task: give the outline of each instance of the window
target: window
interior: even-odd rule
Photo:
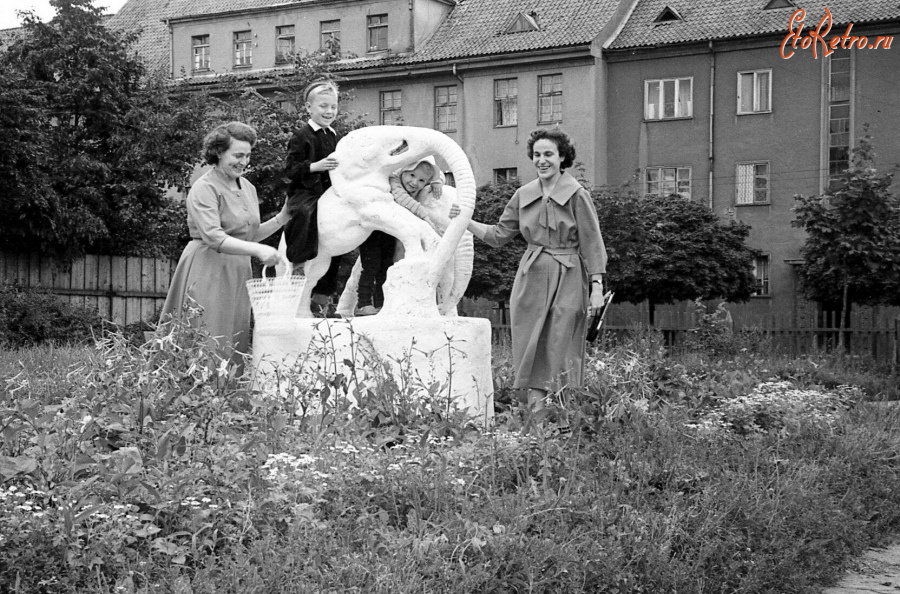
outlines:
[[[664,197],[676,194],[685,199],[690,200],[691,196],[691,167],[649,167],[646,171],[646,194],[650,196],[659,197]]]
[[[457,130],[457,85],[451,85],[449,86],[439,86],[435,87],[435,126],[438,131],[445,132],[452,132]]]
[[[767,254],[762,256],[757,256],[754,260],[754,274],[756,285],[753,295],[758,296],[766,296],[770,295],[769,268],[769,262],[770,258]]]
[[[737,164],[736,175],[736,205],[769,203],[769,187],[770,171],[768,162]]]
[[[295,50],[295,30],[294,25],[276,27],[276,64],[288,63],[292,61]]]
[[[771,112],[771,84],[772,70],[762,70],[761,71],[743,72],[738,72],[737,109],[739,114]]]
[[[381,114],[380,123],[383,125],[393,125],[402,122],[401,107],[401,91],[395,91],[380,92],[380,108]]]
[[[209,35],[192,36],[193,67],[193,71],[205,71],[210,69],[210,58]]]
[[[382,15],[367,16],[368,38],[368,52],[388,50],[388,15],[384,14]]]
[[[518,178],[517,168],[499,168],[493,170],[494,176],[494,183],[496,184],[512,182]]]
[[[682,78],[678,79],[645,80],[645,119],[649,120],[673,118],[681,118],[692,117],[692,78]]]
[[[849,104],[829,105],[829,176],[834,177],[839,175],[849,167],[850,108]]]
[[[290,113],[292,113],[296,111],[293,104],[290,100],[286,100],[280,99],[282,100],[276,100],[276,105],[278,109]]]
[[[328,50],[334,53],[338,53],[340,49],[341,29],[339,20],[320,21],[320,50]]]
[[[517,125],[517,78],[511,78],[509,79],[500,79],[494,81],[494,108],[495,114],[494,125],[497,127]]]
[[[552,123],[562,121],[562,74],[538,76],[539,98],[538,96],[539,118],[538,123]]]
[[[830,178],[836,177],[849,167],[849,156],[851,132],[850,114],[851,110],[851,61],[849,52],[836,52],[830,56],[829,68],[828,143],[828,174]]]
[[[252,44],[251,31],[234,32],[234,67],[250,67],[252,64]]]

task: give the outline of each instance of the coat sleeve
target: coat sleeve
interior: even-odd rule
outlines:
[[[487,226],[485,230],[484,235],[481,239],[493,247],[501,247],[510,241],[518,234],[520,229],[519,212],[519,191],[517,191],[507,204],[499,220],[496,224]]]
[[[427,216],[427,211],[424,206],[415,200],[403,187],[399,175],[392,174],[389,178],[392,193],[395,202],[406,208],[420,218],[425,219]]]
[[[318,179],[318,174],[310,172],[310,167],[314,159],[314,148],[312,144],[312,138],[298,130],[293,133],[289,142],[285,168],[285,175],[289,182],[290,187],[297,189],[301,187],[311,190],[315,189]]]
[[[597,213],[589,193],[585,190],[579,190],[572,198],[578,234],[579,250],[588,275],[602,274],[606,272],[607,256],[605,246],[599,226]]]
[[[218,251],[221,245],[228,236],[222,227],[219,209],[219,198],[211,183],[200,183],[191,188],[186,201],[186,207],[188,215],[195,225],[202,241],[210,247]]]

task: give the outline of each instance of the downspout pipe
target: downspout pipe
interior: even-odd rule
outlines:
[[[464,104],[465,100],[465,93],[464,78],[458,73],[457,64],[455,61],[452,66],[452,74],[459,82],[459,91],[457,95],[458,106],[457,113],[457,132],[459,140],[459,145],[467,152],[466,136],[465,132],[466,128],[464,119],[466,112]]]
[[[414,0],[408,0],[409,20],[409,36],[408,51],[413,53],[416,49],[415,38],[415,19]]]
[[[170,75],[171,79],[175,80],[175,68],[174,45],[174,36],[173,27],[169,19],[164,19],[163,21],[166,25],[168,29],[169,35],[169,45],[170,67]]]
[[[714,120],[715,90],[715,57],[713,41],[709,41],[710,62],[709,85],[709,122],[708,126],[709,130],[708,145],[708,206],[712,211],[714,208],[713,190],[714,174]]]

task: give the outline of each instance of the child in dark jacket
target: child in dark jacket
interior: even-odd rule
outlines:
[[[317,215],[318,200],[331,185],[329,172],[337,167],[338,163],[333,153],[337,143],[337,135],[331,126],[338,114],[338,88],[332,81],[320,81],[310,84],[305,91],[306,107],[310,115],[309,120],[293,133],[289,142],[285,174],[289,180],[288,207],[291,218],[285,229],[288,259],[294,263],[301,263],[316,257],[318,242]],[[328,270],[313,290],[312,301],[320,305],[326,304],[336,289],[338,271],[341,257],[334,257]]]

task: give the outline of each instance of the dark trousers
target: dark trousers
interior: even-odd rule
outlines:
[[[290,197],[288,206],[291,218],[285,226],[284,232],[287,248],[286,255],[291,262],[298,263],[313,259],[317,254],[318,241],[317,214],[318,198],[308,193],[299,192]]]
[[[395,237],[380,231],[373,231],[369,237],[359,246],[362,269],[359,280],[358,297],[358,307],[372,305],[377,308],[382,307],[384,299],[383,290],[383,285],[386,279],[387,270],[393,263],[396,241]]]

